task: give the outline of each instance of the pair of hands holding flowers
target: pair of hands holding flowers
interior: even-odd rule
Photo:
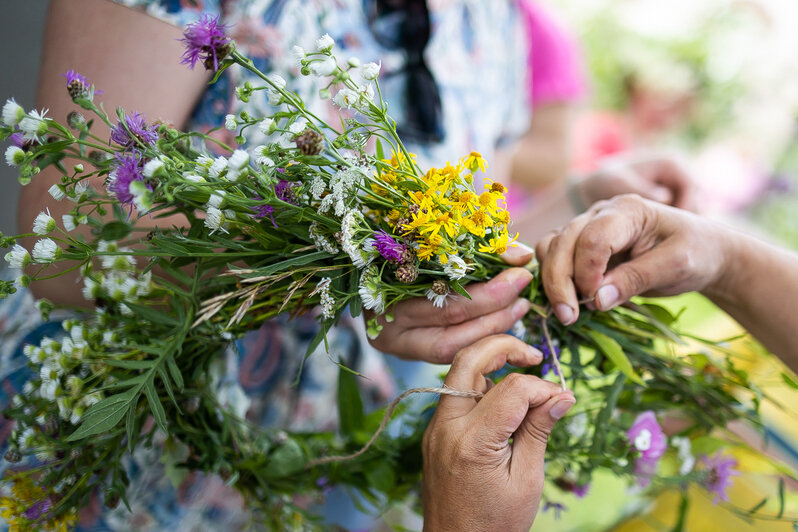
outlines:
[[[386,325],[374,346],[387,352],[437,363],[452,363],[445,385],[456,389],[485,393],[483,399],[443,396],[424,437],[424,498],[425,530],[528,530],[534,521],[543,488],[543,461],[548,437],[555,423],[577,402],[571,392],[531,375],[511,374],[491,388],[484,376],[508,364],[527,367],[542,362],[541,353],[505,332],[530,309],[520,294],[533,277],[524,267],[533,257],[530,249],[518,246],[502,256],[512,267],[488,282],[468,286],[472,300],[454,299],[441,312],[424,300],[403,301],[394,310],[395,320]],[[744,265],[792,277],[792,292],[798,292],[798,257],[685,211],[632,194],[598,202],[559,231],[549,234],[538,243],[536,252],[544,288],[557,317],[567,326],[577,320],[580,299],[591,299],[599,310],[607,310],[637,295],[674,295],[692,290],[704,293],[766,343],[776,354],[798,352],[798,341],[788,336],[790,316],[796,316],[798,293],[786,298],[781,287],[746,279]],[[684,206],[688,205],[687,179],[671,161],[617,164],[598,178],[621,183],[633,172],[641,172],[661,201]],[[779,315],[772,319],[772,308],[775,301]],[[759,315],[771,315],[770,320],[762,320]]]

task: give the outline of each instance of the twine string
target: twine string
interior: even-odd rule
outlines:
[[[480,398],[484,396],[484,393],[473,391],[460,391],[447,386],[445,384],[441,387],[422,387],[410,389],[404,392],[393,400],[386,410],[384,415],[378,428],[368,441],[360,450],[348,455],[330,456],[318,458],[310,461],[306,464],[306,470],[316,466],[329,463],[347,461],[358,457],[364,454],[372,445],[384,430],[388,423],[394,410],[401,401],[410,395],[424,393],[431,393],[456,397],[473,398]]]

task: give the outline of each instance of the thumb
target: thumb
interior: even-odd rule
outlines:
[[[608,272],[596,294],[596,305],[599,310],[606,311],[630,299],[631,297],[666,288],[680,282],[680,276],[685,275],[685,267],[671,266],[678,256],[678,250],[671,249],[675,246],[667,244],[655,247],[651,250],[625,263],[620,264]]]
[[[528,264],[533,259],[534,251],[523,243],[517,242],[516,245],[509,246],[505,252],[500,256],[508,265],[522,267]]]
[[[524,471],[542,471],[547,443],[554,426],[576,403],[576,399],[571,391],[565,391],[551,398],[541,406],[530,409],[523,421],[514,435],[513,452],[513,464],[517,464]]]
[[[635,178],[626,180],[630,190],[625,192],[634,193],[644,198],[661,203],[670,204],[674,199],[672,190],[667,187],[640,177],[635,175]]]

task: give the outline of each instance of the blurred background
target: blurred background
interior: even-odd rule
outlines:
[[[578,40],[589,85],[587,96],[579,103],[573,167],[581,171],[591,171],[601,158],[630,150],[663,149],[679,155],[689,166],[701,190],[700,211],[794,249],[798,249],[798,61],[798,0],[540,0]],[[562,502],[566,508],[558,520],[552,511],[540,514],[536,529],[587,531],[603,530],[632,531],[794,531],[798,526],[751,520],[744,510],[781,499],[772,478],[775,468],[761,459],[741,455],[737,457],[746,471],[745,481],[737,481],[732,490],[732,506],[716,506],[705,493],[691,492],[684,520],[679,519],[682,494],[675,490],[663,494],[651,505],[613,478],[598,478],[585,499],[566,496]],[[12,96],[25,108],[33,107],[43,25],[48,0],[2,0],[4,22],[0,42],[0,100]],[[765,411],[770,452],[798,467],[796,408],[798,394],[780,379],[781,368],[747,339],[742,340],[751,360],[741,363],[741,370],[755,374],[764,392],[777,397],[785,407]],[[676,310],[686,309],[683,319],[695,333],[714,338],[732,338],[740,332],[736,325],[696,295],[672,299],[669,304]],[[0,232],[17,233],[15,213],[19,187],[13,168],[0,164]],[[795,491],[788,483],[785,489],[786,511],[798,515]]]

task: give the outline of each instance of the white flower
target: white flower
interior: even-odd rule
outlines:
[[[73,171],[74,169],[75,173],[81,173],[84,171],[84,167],[82,163],[78,163],[73,166]]]
[[[449,294],[445,294],[441,295],[436,293],[430,288],[426,292],[426,298],[432,302],[434,307],[441,308],[445,305],[447,298]]]
[[[36,446],[36,433],[32,427],[27,427],[20,435],[18,441],[19,446],[23,449],[28,450],[33,450]]]
[[[6,149],[5,155],[6,161],[8,165],[14,167],[18,166],[24,162],[25,156],[25,152],[20,148],[16,146],[12,145]]]
[[[269,135],[274,132],[275,127],[275,123],[273,119],[269,118],[265,118],[258,123],[257,127],[260,132],[265,135]]]
[[[55,184],[48,189],[48,193],[57,201],[61,201],[66,195],[63,185]]]
[[[273,85],[279,89],[284,89],[287,84],[284,78],[277,74],[268,74],[267,78]]]
[[[39,141],[48,131],[48,125],[45,120],[46,110],[39,112],[34,109],[29,112],[19,123],[19,127],[23,132],[23,138],[30,141],[35,140]]]
[[[355,91],[347,88],[343,88],[337,92],[333,100],[335,104],[342,108],[348,109],[356,105],[360,98],[359,94]]]
[[[333,319],[335,312],[335,302],[330,293],[331,282],[331,278],[325,276],[317,285],[312,295],[317,292],[320,293],[320,302],[324,319]]]
[[[381,66],[381,61],[379,64],[372,62],[370,62],[363,65],[360,70],[362,77],[366,80],[375,80],[379,75],[380,70]]]
[[[314,221],[309,228],[309,235],[312,239],[317,250],[324,251],[331,254],[337,254],[339,250],[336,246],[329,241],[326,236],[319,231],[318,223]]]
[[[472,267],[467,266],[464,260],[458,256],[453,254],[448,254],[447,256],[448,262],[443,267],[444,271],[451,280],[458,280],[463,278]]]
[[[296,60],[298,66],[301,67],[303,62],[306,58],[306,54],[305,50],[301,47],[295,44],[292,49],[292,53]]]
[[[237,123],[236,116],[233,114],[227,114],[225,118],[225,120],[224,125],[227,130],[229,130],[233,131],[237,129]]]
[[[325,52],[329,51],[333,48],[335,44],[334,39],[328,34],[326,32],[323,36],[316,40],[316,45],[317,51],[321,52]]]
[[[31,256],[25,248],[18,244],[14,244],[12,250],[5,255],[5,259],[9,264],[11,268],[20,269],[28,265],[31,261]]]
[[[64,214],[66,215],[62,215],[62,222],[64,227],[67,232],[70,232],[76,229],[78,222],[74,215],[68,214]]]
[[[358,291],[365,309],[370,310],[374,310],[377,314],[381,314],[384,309],[384,303],[383,294],[380,288],[380,276],[379,271],[375,266],[371,266],[362,272]]]
[[[78,203],[84,200],[87,191],[89,186],[88,182],[84,180],[85,181],[80,181],[75,184],[73,190],[73,196],[66,196],[69,200],[75,203]]]
[[[84,285],[82,291],[83,295],[85,299],[91,301],[96,299],[100,297],[101,293],[101,287],[99,283],[88,277],[84,278]]]
[[[587,433],[588,425],[588,418],[586,412],[581,412],[570,417],[565,425],[565,429],[567,433],[577,440],[582,438]]]
[[[160,170],[164,168],[164,162],[161,160],[156,158],[149,161],[145,164],[143,168],[142,173],[144,177],[151,178],[161,171]]]
[[[36,217],[34,221],[32,231],[37,234],[42,236],[48,234],[54,230],[56,226],[56,221],[49,215],[49,208],[47,212],[40,212]]]
[[[237,149],[232,154],[229,159],[229,167],[238,170],[242,169],[244,167],[249,163],[250,157],[249,153],[245,150]]]
[[[347,61],[348,65],[353,68],[356,68],[361,66],[361,62],[359,58],[352,56],[354,57],[350,57]]]
[[[194,183],[202,183],[206,182],[205,178],[199,175],[193,174],[188,174],[188,173],[183,175],[183,176],[186,180],[191,182]]]
[[[361,108],[368,108],[368,104],[373,101],[375,95],[373,86],[371,84],[363,86],[359,88],[360,99],[358,102],[358,106]]]
[[[296,135],[301,133],[307,129],[307,122],[302,119],[296,121],[290,125],[288,129],[291,134]]]
[[[221,174],[228,167],[228,161],[225,157],[221,156],[214,160],[208,171],[209,176],[214,178],[218,178]]]
[[[147,183],[146,185],[143,181],[135,180],[130,182],[129,187],[129,191],[132,196],[133,203],[137,211],[144,213],[148,211],[152,208],[152,195]]]
[[[106,253],[129,252],[131,249],[124,247],[120,248],[116,242],[100,241],[97,248],[97,252],[101,255],[101,268],[106,269],[120,271],[126,271],[134,267],[136,263],[134,257],[130,255],[103,255]]]
[[[205,227],[210,228],[212,233],[220,229],[224,231],[223,225],[225,221],[224,213],[220,209],[210,206],[206,210],[206,217],[204,223]]]
[[[237,382],[231,381],[226,381],[222,383],[217,394],[218,401],[221,406],[230,410],[239,418],[244,419],[251,405],[251,400],[246,394],[241,386]]]
[[[32,253],[34,262],[39,263],[51,263],[60,255],[61,251],[57,244],[52,239],[44,238],[37,241],[33,248]]]
[[[316,176],[313,180],[309,189],[310,193],[314,199],[320,199],[326,188],[326,184],[324,180],[320,176]]]
[[[256,157],[256,163],[263,166],[272,167],[275,165],[274,161],[266,154],[269,150],[268,146],[263,145],[259,145],[252,151]]]
[[[2,109],[2,120],[5,125],[10,126],[16,126],[25,116],[25,110],[12,98],[7,100]]]
[[[677,449],[679,460],[680,458],[681,464],[679,470],[680,475],[687,475],[692,471],[695,465],[696,461],[691,449],[691,440],[686,437],[680,437],[679,436],[671,438],[670,442],[673,447]]]
[[[327,56],[320,60],[312,62],[309,66],[310,70],[317,76],[330,76],[338,69],[337,63],[333,57]]]
[[[219,191],[212,193],[209,198],[207,205],[216,208],[220,208],[224,200],[226,194],[224,190],[219,190]]]
[[[152,274],[150,270],[140,276],[138,282],[137,290],[137,294],[139,297],[143,297],[147,295],[151,292],[152,286]]]
[[[207,170],[213,164],[214,160],[210,157],[206,155],[201,155],[194,161],[196,165],[203,169]]]

